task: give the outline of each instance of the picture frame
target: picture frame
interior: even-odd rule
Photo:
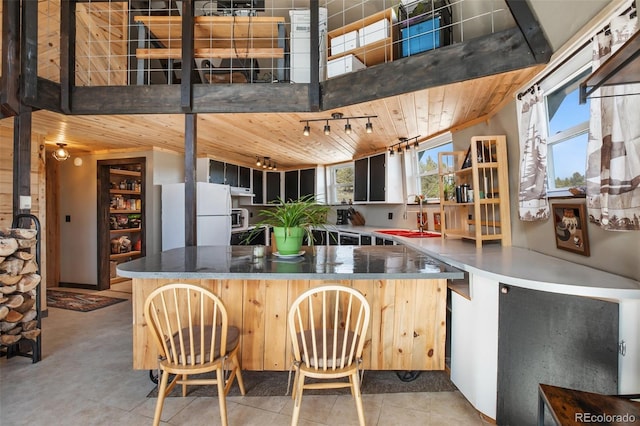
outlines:
[[[464,159],[460,168],[463,169],[464,169],[468,168],[472,166],[471,153],[471,147],[469,147],[466,152],[465,155]]]
[[[434,212],[433,214],[433,218],[434,230],[439,231],[441,230],[441,213],[439,212]]]
[[[579,254],[585,256],[590,256],[587,224],[588,223],[585,204],[556,203],[552,205],[553,222],[555,239],[557,248]]]

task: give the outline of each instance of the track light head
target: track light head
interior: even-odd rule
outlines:
[[[256,157],[256,166],[260,167],[261,165],[261,161],[259,157]]]
[[[307,122],[307,124],[304,126],[303,135],[305,136],[309,136],[310,134],[310,127]]]
[[[328,120],[327,120],[325,125],[324,128],[324,134],[326,135],[330,135],[331,132],[330,127]]]
[[[366,124],[366,133],[370,134],[373,133],[373,128],[372,124],[368,118],[368,120]]]

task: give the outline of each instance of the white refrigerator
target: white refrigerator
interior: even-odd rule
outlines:
[[[197,245],[229,245],[231,236],[231,198],[229,185],[225,185],[197,182],[196,222],[197,226]],[[162,251],[185,246],[185,187],[184,183],[162,185]]]

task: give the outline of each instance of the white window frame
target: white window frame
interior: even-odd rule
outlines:
[[[448,144],[452,144],[452,151],[453,149],[453,138],[451,133],[447,132],[439,136],[420,143],[418,148],[416,150],[412,150],[411,164],[408,168],[407,178],[407,193],[408,197],[407,201],[408,205],[413,203],[412,195],[421,193],[421,183],[422,177],[434,175],[438,175],[439,170],[437,168],[433,171],[421,173],[419,165],[419,152],[428,151],[442,146]],[[439,196],[426,199],[427,203],[439,203],[440,199]]]
[[[327,172],[328,194],[328,200],[329,204],[341,204],[342,200],[338,200],[337,197],[338,189],[344,185],[336,183],[336,174],[337,170],[342,169],[349,168],[354,169],[354,162],[348,162],[346,163],[340,163],[327,166]],[[350,183],[353,187],[354,182]],[[350,200],[344,200],[348,203]],[[355,169],[354,174],[355,176]]]
[[[573,79],[580,74],[591,67],[591,44],[587,44],[577,53],[562,67],[544,80],[540,85],[541,88],[544,92],[546,116],[548,121],[547,97],[563,87]],[[547,134],[547,193],[548,197],[562,197],[573,196],[566,188],[555,188],[555,180],[553,150],[553,146],[564,142],[589,131],[589,120],[559,132],[553,135]],[[585,169],[583,173],[586,177],[586,157],[585,160]],[[549,132],[549,122],[547,128]]]

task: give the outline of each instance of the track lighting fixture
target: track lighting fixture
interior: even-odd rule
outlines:
[[[399,142],[394,144],[389,147],[389,156],[393,156],[396,151],[400,153],[404,151],[408,151],[411,149],[417,149],[419,146],[418,139],[420,135],[410,138],[403,137],[399,138]],[[411,144],[410,141],[415,141]]]
[[[264,169],[273,170],[277,170],[277,166],[274,160],[273,162],[270,157],[264,157],[256,157],[256,166]]]
[[[377,118],[377,115],[354,116],[346,117],[341,113],[337,112],[332,114],[330,118],[325,118],[305,120],[300,120],[301,123],[305,123],[303,134],[305,136],[310,136],[310,129],[309,122],[316,122],[325,121],[324,130],[325,135],[331,135],[331,130],[329,122],[336,120],[346,120],[346,124],[344,126],[344,130],[347,135],[352,134],[352,128],[350,120],[359,119],[367,119],[365,126],[366,133],[373,133],[373,125],[370,120],[372,118]]]
[[[52,155],[56,160],[60,161],[64,161],[70,158],[70,154],[69,153],[64,147],[68,144],[62,143],[57,143],[58,148],[52,153]]]

